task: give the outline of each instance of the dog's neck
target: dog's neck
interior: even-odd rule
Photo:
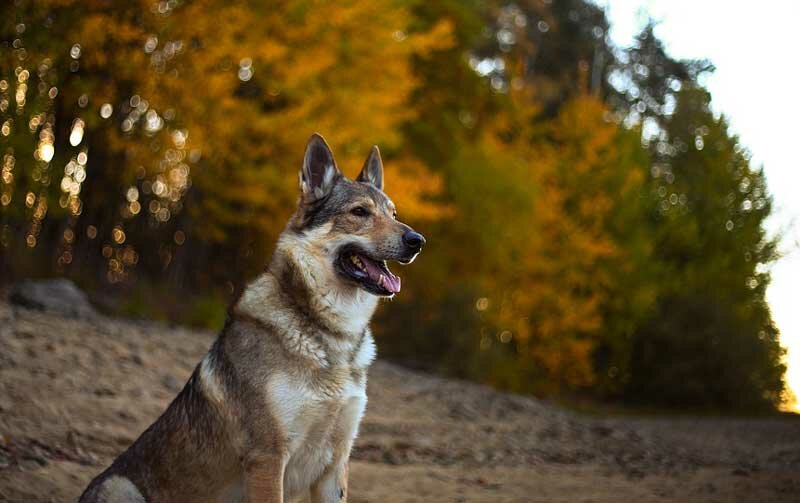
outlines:
[[[368,331],[368,324],[377,306],[378,298],[353,285],[345,284],[332,269],[332,258],[323,251],[310,249],[308,244],[288,231],[282,235],[267,271],[247,285],[233,311],[254,318],[293,338],[302,336],[309,344],[319,335],[324,339],[323,350],[328,353],[338,348],[347,353],[352,345],[361,343]],[[333,353],[325,358],[339,359]],[[313,353],[315,349],[305,348]]]

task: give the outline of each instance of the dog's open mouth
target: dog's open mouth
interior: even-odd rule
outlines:
[[[366,290],[379,296],[391,296],[399,292],[401,288],[401,280],[388,269],[385,261],[372,258],[362,251],[350,248],[341,252],[338,261],[339,268],[346,276],[360,284]]]

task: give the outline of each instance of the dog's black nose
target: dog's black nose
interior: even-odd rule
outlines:
[[[405,245],[409,247],[417,250],[422,248],[426,241],[423,235],[413,230],[408,230],[410,231],[405,232],[402,238]]]

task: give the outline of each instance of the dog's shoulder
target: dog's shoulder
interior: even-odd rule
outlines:
[[[263,349],[274,351],[269,342],[278,342],[286,357],[304,360],[309,366],[328,366],[327,356],[319,337],[314,336],[320,330],[309,316],[295,305],[273,275],[266,273],[261,275],[248,285],[240,298],[234,305],[229,316],[230,341],[248,353],[261,354]]]

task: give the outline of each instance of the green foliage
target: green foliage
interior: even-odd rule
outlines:
[[[633,341],[630,382],[626,391],[630,399],[642,403],[656,404],[671,407],[685,407],[747,411],[771,410],[780,403],[784,368],[780,361],[782,355],[777,338],[777,330],[763,315],[764,306],[752,306],[747,313],[737,313],[735,299],[702,291],[688,291],[677,297],[659,299],[659,309],[637,332]]]
[[[773,407],[779,404],[783,387],[782,349],[764,297],[769,276],[763,266],[775,259],[775,242],[767,238],[763,225],[771,206],[763,171],[750,168],[748,156],[735,137],[730,136],[724,118],[715,118],[710,109],[710,95],[704,90],[687,86],[677,94],[677,110],[666,120],[665,134],[656,141],[651,189],[657,204],[653,217],[656,224],[654,258],[662,269],[660,279],[660,297],[656,311],[634,335],[632,349],[631,393],[640,399],[679,405],[758,408]],[[674,376],[673,388],[659,396],[649,396]]]
[[[109,315],[158,320],[164,322],[186,324],[193,327],[211,330],[221,330],[227,317],[228,296],[215,292],[190,293],[161,286],[145,283],[138,283],[134,285],[127,285],[122,290],[110,291],[96,287],[94,299]]]

